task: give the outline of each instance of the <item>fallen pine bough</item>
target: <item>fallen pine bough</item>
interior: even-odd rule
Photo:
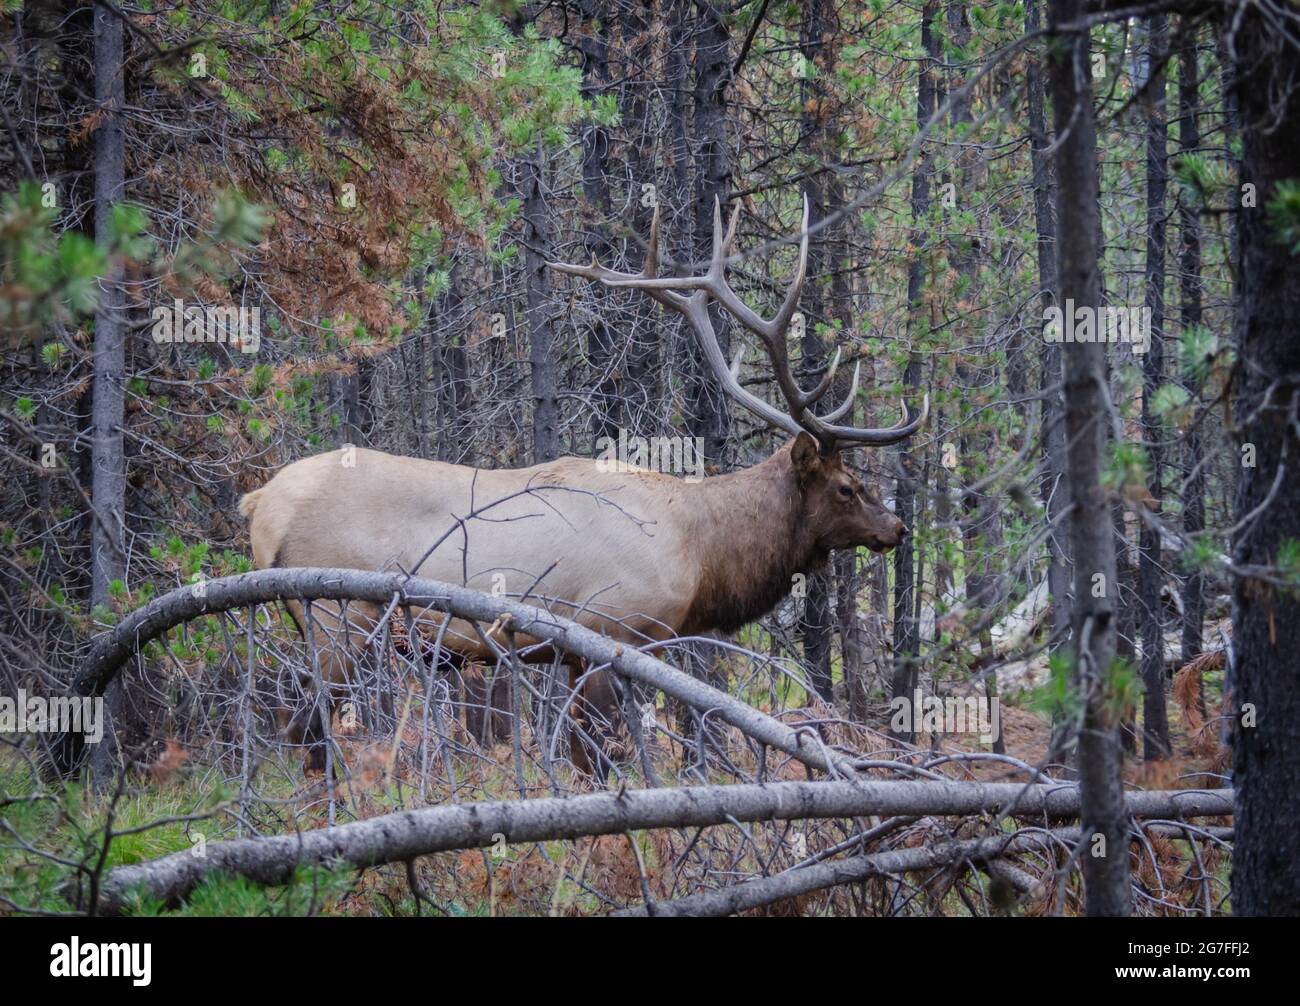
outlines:
[[[684,826],[704,827],[729,822],[863,817],[872,815],[959,816],[987,813],[1049,820],[1078,819],[1079,791],[1074,785],[921,781],[874,781],[852,780],[686,787],[605,792],[566,798],[545,798],[446,805],[384,815],[346,824],[287,835],[208,843],[202,856],[188,850],[145,862],[117,867],[101,878],[95,909],[102,914],[120,914],[135,892],[168,904],[178,904],[212,872],[234,874],[264,885],[287,884],[300,867],[349,865],[358,869],[405,861],[433,853],[492,846],[502,841],[518,844]],[[1123,795],[1129,816],[1169,820],[1232,815],[1232,790],[1129,791]],[[836,878],[851,859],[813,868],[831,878],[824,885],[845,882]]]

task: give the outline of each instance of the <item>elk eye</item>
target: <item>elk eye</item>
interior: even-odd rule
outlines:
[[[839,495],[843,498],[847,499],[852,497],[853,491],[850,486],[841,484],[839,487]]]

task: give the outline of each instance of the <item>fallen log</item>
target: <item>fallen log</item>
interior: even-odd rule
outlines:
[[[766,906],[783,900],[841,884],[860,882],[878,876],[908,872],[965,862],[992,864],[999,857],[1032,850],[1049,851],[1054,836],[1077,842],[1077,828],[1062,833],[1045,834],[1036,832],[948,842],[857,856],[790,870],[773,876],[758,878],[729,887],[612,913],[619,917],[671,917],[694,916],[719,917]],[[1029,888],[1035,886],[1032,878],[1022,881]]]
[[[777,902],[841,884],[860,882],[875,877],[968,862],[983,867],[990,875],[1002,877],[1020,896],[1029,896],[1042,885],[1040,880],[1001,857],[1032,851],[1051,854],[1053,845],[1077,843],[1079,830],[1075,828],[1028,831],[855,856],[835,861],[799,867],[771,876],[752,879],[734,885],[665,902],[625,909],[612,914],[621,917],[725,916],[770,905]],[[1177,826],[1155,825],[1144,829],[1175,838],[1188,837]],[[1216,840],[1230,838],[1230,829],[1200,829]]]
[[[101,879],[98,912],[120,914],[134,890],[171,905],[180,902],[212,872],[234,874],[267,886],[289,883],[298,867],[337,864],[365,868],[444,851],[592,836],[655,828],[717,825],[727,822],[908,815],[915,816],[1006,814],[1049,820],[1078,818],[1079,790],[1073,785],[915,781],[873,781],[853,780],[687,787],[605,792],[573,797],[467,803],[401,812],[296,834],[208,843],[201,857],[190,849],[150,861],[115,868]],[[1173,820],[1232,814],[1232,790],[1179,790],[1175,791],[1132,791],[1124,794],[1129,815]]]

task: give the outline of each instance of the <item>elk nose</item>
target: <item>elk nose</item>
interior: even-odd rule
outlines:
[[[898,529],[898,536],[900,541],[906,538],[910,534],[908,527],[900,521]]]

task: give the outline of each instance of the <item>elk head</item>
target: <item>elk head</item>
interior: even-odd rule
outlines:
[[[809,206],[805,196],[797,270],[781,306],[771,319],[765,319],[747,306],[728,284],[725,273],[736,235],[739,207],[734,211],[724,235],[720,205],[715,199],[713,247],[709,268],[702,275],[658,276],[659,210],[654,211],[644,267],[637,275],[611,270],[594,261],[587,266],[550,262],[551,268],[616,287],[640,289],[657,302],[683,315],[696,335],[701,350],[724,393],[768,424],[795,437],[785,448],[800,499],[791,520],[813,554],[860,545],[882,553],[899,545],[909,531],[843,463],[840,452],[852,446],[886,446],[912,437],[928,416],[928,394],[918,415],[909,421],[905,402],[901,422],[886,428],[860,428],[838,424],[853,406],[859,384],[860,364],[855,364],[851,386],[843,402],[820,416],[812,410],[833,386],[841,356],[838,347],[824,375],[809,391],[801,390],[792,375],[786,341],[807,270]],[[728,367],[707,309],[709,296],[762,342],[772,363],[775,382],[789,409],[784,412],[741,386],[738,370],[746,347],[742,342]]]
[[[822,456],[814,438],[802,431],[790,445],[791,464],[801,495],[803,523],[813,537],[815,551],[821,552],[863,545],[876,552],[885,552],[899,545],[908,532],[904,522],[889,511],[855,474],[844,466],[838,453]]]

